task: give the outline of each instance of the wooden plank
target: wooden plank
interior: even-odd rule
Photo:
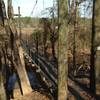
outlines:
[[[21,81],[22,91],[23,89],[23,94],[28,94],[26,93],[32,92],[32,91],[29,81],[28,77],[26,72],[24,59],[22,47],[20,47],[22,46],[18,47],[18,49],[20,57],[21,62],[20,66],[17,67],[17,70]]]

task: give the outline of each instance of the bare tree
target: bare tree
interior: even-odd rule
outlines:
[[[92,32],[91,36],[92,34],[91,41],[91,54],[90,63],[91,61],[90,68],[91,68],[90,71],[90,89],[93,94],[97,93],[96,92],[96,88],[95,77],[95,0],[93,0],[93,6],[92,10],[93,8],[92,13]]]
[[[68,77],[68,53],[67,55],[68,51],[67,53],[68,49],[68,23],[67,25],[68,21],[67,22],[68,14],[68,5],[67,7],[68,3],[68,0],[58,0],[58,17],[59,21],[58,19],[60,25],[61,25],[59,28],[59,39],[58,43],[59,41],[58,46],[59,46],[58,49],[58,100],[67,100],[68,96],[67,80],[68,79],[67,75]]]

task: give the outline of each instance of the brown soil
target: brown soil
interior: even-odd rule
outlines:
[[[14,99],[10,99],[13,100],[50,100],[50,98],[44,94],[43,94],[40,92],[34,90],[34,91],[30,93],[23,96],[22,97],[19,93],[19,90],[17,89],[15,90]]]

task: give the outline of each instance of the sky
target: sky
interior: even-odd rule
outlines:
[[[23,17],[27,16],[27,17],[31,15],[31,17],[37,17],[48,16],[46,15],[41,15],[41,13],[43,10],[44,9],[49,8],[47,7],[52,7],[53,6],[53,2],[54,0],[12,0],[13,5],[14,9],[14,13],[17,14],[18,12],[18,6],[20,6],[21,14]],[[86,5],[88,5],[89,2],[84,2],[86,3],[82,3],[79,8],[80,8],[79,13],[80,11],[80,16],[82,17],[86,17],[91,18],[91,12],[90,14],[91,10],[84,9],[84,4],[86,9],[87,8]],[[32,14],[31,13],[33,8],[36,3],[36,1],[37,1],[37,5],[36,5],[34,10]],[[7,0],[4,0],[6,5],[7,7]],[[44,7],[43,5],[44,3]],[[85,10],[85,14],[84,12]]]
[[[82,17],[91,18],[92,16],[92,12],[91,14],[92,10],[91,12],[92,8],[91,10],[92,6],[92,4],[90,0],[87,1],[82,3],[81,3],[79,7],[79,15]],[[89,7],[88,8],[88,6],[89,6]]]
[[[41,16],[41,11],[46,8],[49,7],[51,7],[53,4],[53,0],[38,0],[37,5],[35,7],[34,11],[32,15],[31,14],[33,8],[36,2],[36,0],[12,0],[14,9],[14,13],[17,14],[18,12],[18,6],[20,6],[21,15],[25,17],[26,16],[30,16],[31,15],[31,17],[35,16],[33,17],[37,17]],[[6,5],[7,5],[7,0],[4,0]],[[43,7],[43,3],[44,1],[44,5]]]

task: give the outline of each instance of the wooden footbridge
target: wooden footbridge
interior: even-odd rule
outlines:
[[[14,15],[18,15],[20,19],[20,12],[19,10],[19,14],[14,14],[13,11],[12,0],[8,0],[7,13],[6,12],[5,4],[3,0],[0,0],[0,100],[10,100],[10,96],[12,96],[13,90],[13,84],[10,91],[8,88],[8,84],[11,76],[16,75],[21,95],[23,95],[23,96],[27,94],[32,93],[32,87],[27,73],[26,63],[30,64],[29,65],[28,67],[32,66],[31,67],[32,71],[34,70],[35,74],[38,76],[38,80],[40,80],[43,87],[45,88],[52,98],[52,99],[57,100],[66,100],[67,98],[73,97],[73,95],[77,96],[74,98],[74,100],[79,99],[79,100],[83,100],[87,99],[88,100],[92,99],[95,100],[95,97],[92,98],[92,95],[87,93],[86,90],[83,89],[82,86],[77,86],[80,85],[79,81],[73,79],[73,76],[69,76],[69,78],[67,78],[68,74],[68,55],[66,51],[68,50],[68,49],[67,45],[64,49],[62,49],[66,44],[68,40],[68,32],[66,29],[69,27],[66,20],[67,14],[63,11],[67,11],[68,10],[65,5],[66,4],[68,3],[67,0],[64,1],[62,0],[59,1],[58,4],[61,8],[60,10],[58,6],[59,14],[59,16],[57,17],[61,17],[63,18],[57,18],[61,25],[61,27],[59,30],[59,49],[58,47],[59,55],[59,60],[58,58],[59,68],[57,63],[56,67],[54,64],[53,64],[42,55],[38,51],[38,53],[31,48],[27,47],[27,45],[25,41],[21,38],[21,30],[20,28],[20,33],[17,32],[17,29],[15,24]],[[95,94],[95,92],[94,88],[95,88],[95,81],[91,80],[96,78],[93,76],[95,76],[93,70],[94,72],[94,56],[93,54],[91,61],[93,61],[92,65],[90,66],[92,69],[92,71],[90,72],[90,88]],[[91,51],[94,55],[94,50],[92,47]],[[53,32],[54,35],[57,32]],[[94,41],[92,41],[93,43],[93,47],[94,45]],[[87,87],[89,84],[89,82],[86,83],[88,83]],[[80,92],[84,92],[83,94]],[[94,27],[93,24],[92,27]],[[61,33],[64,32],[64,34]],[[63,12],[60,11],[62,10]],[[60,26],[59,24],[58,27]],[[63,38],[64,40],[61,39]],[[94,86],[94,87],[91,87],[92,86]]]

